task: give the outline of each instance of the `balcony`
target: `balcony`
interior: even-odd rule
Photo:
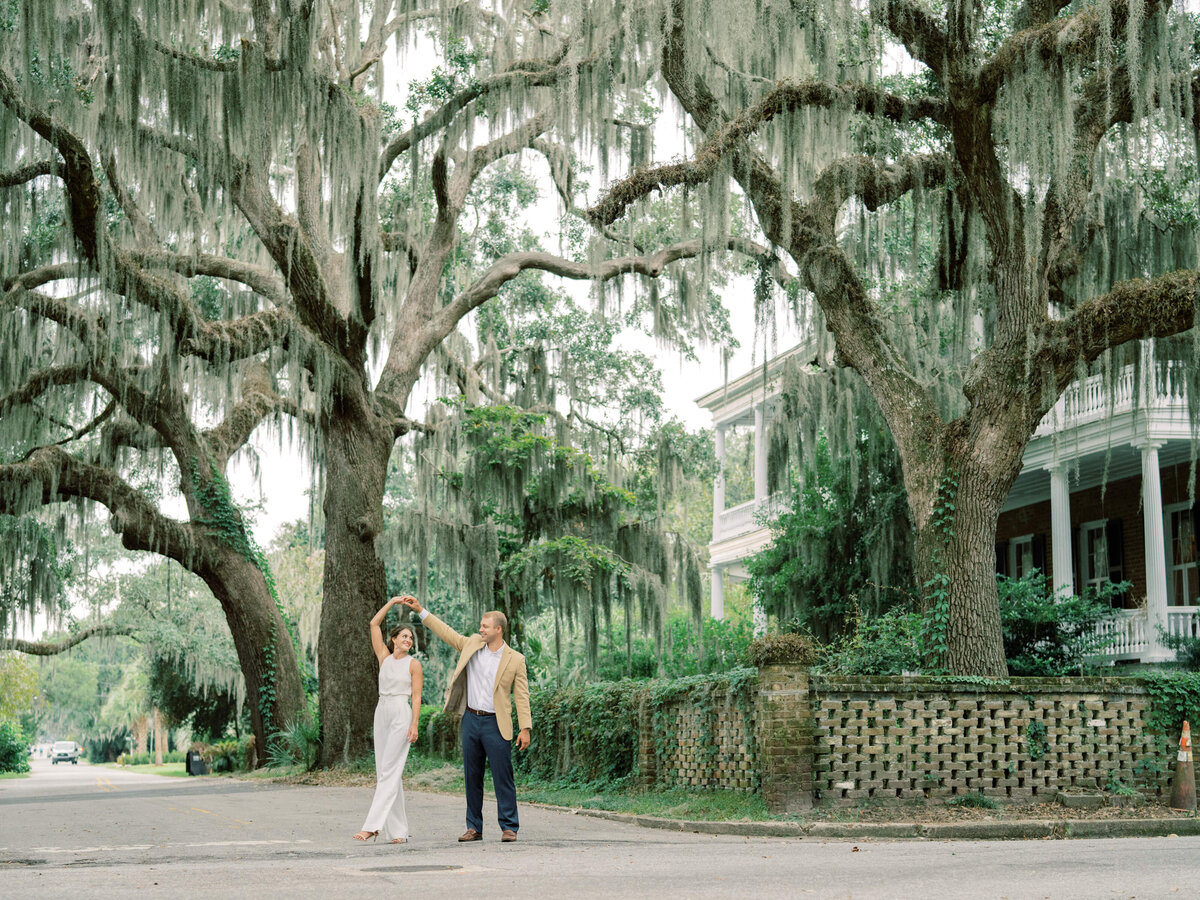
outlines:
[[[767,528],[762,522],[771,520],[786,508],[786,497],[780,493],[758,500],[751,500],[726,509],[715,518],[712,544]]]
[[[1035,433],[1035,437],[1046,436],[1067,427],[1075,427],[1135,410],[1138,390],[1134,365],[1125,367],[1113,377],[1102,374],[1093,375],[1071,385],[1064,391],[1050,412],[1043,419]],[[1147,408],[1158,408],[1178,406],[1186,409],[1186,373],[1181,363],[1173,362],[1163,367],[1151,366],[1148,371],[1143,367],[1152,388],[1140,405]]]

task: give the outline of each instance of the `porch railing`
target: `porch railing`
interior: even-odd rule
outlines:
[[[1146,658],[1158,649],[1159,642],[1149,625],[1147,611],[1144,607],[1136,610],[1122,610],[1113,618],[1099,624],[1096,629],[1096,636],[1112,640],[1102,654],[1102,658],[1114,661]],[[1200,637],[1200,607],[1167,607],[1166,634],[1174,636]]]
[[[760,523],[765,519],[772,519],[784,509],[785,500],[783,495],[777,494],[762,499],[747,501],[725,510],[718,516],[713,537],[713,543],[752,532],[764,526]]]

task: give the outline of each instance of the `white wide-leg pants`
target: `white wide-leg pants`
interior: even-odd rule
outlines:
[[[374,718],[374,738],[377,785],[362,831],[380,831],[382,839],[387,841],[409,837],[402,780],[402,775],[411,744],[408,739],[412,713],[408,696],[381,696],[377,705]]]

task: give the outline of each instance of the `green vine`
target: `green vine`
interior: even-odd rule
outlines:
[[[736,668],[720,675],[698,675],[650,683],[647,700],[653,710],[652,718],[654,749],[659,771],[663,770],[680,740],[676,728],[675,708],[678,703],[685,702],[698,713],[696,725],[701,733],[695,761],[704,768],[716,763],[720,750],[718,730],[721,709],[737,708],[746,717],[752,714],[758,673],[756,668]],[[747,750],[752,759],[758,755],[752,731],[745,736],[748,743]]]
[[[1049,748],[1046,725],[1042,720],[1032,720],[1027,725],[1026,732],[1029,756],[1031,760],[1038,760],[1045,756]]]
[[[941,545],[933,550],[931,561],[934,573],[923,585],[927,604],[927,610],[922,622],[922,642],[931,673],[944,674],[944,664],[948,651],[948,636],[950,613],[949,595],[950,587],[950,577],[944,570],[944,564],[941,557],[941,547],[948,545],[954,534],[956,506],[955,502],[959,485],[958,474],[952,470],[941,478],[930,525],[939,537]]]
[[[1200,722],[1200,672],[1176,672],[1147,675],[1141,680],[1149,695],[1149,701],[1146,719],[1147,728],[1169,744],[1177,741],[1184,721]]]
[[[288,633],[300,668],[301,683],[307,686],[315,681],[311,668],[302,654],[297,630],[283,606],[267,557],[246,526],[244,516],[234,503],[228,482],[218,470],[214,461],[209,459],[209,479],[201,479],[197,461],[192,462],[191,480],[194,494],[205,511],[205,516],[196,522],[259,570]],[[277,698],[276,687],[276,633],[273,625],[271,635],[263,649],[262,682],[259,689],[258,706],[268,740],[273,740],[276,732],[273,715]]]

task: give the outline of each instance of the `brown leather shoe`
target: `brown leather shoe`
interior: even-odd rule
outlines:
[[[466,842],[481,841],[483,837],[481,833],[469,827],[466,832],[458,838],[458,842]]]
[[[501,838],[501,842],[513,842],[517,841],[517,833],[512,830],[503,830]]]

